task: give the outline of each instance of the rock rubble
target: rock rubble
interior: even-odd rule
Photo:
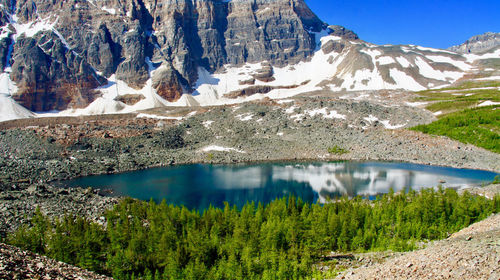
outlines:
[[[40,279],[63,280],[85,280],[89,279],[100,280],[107,280],[112,278],[104,276],[76,267],[36,254],[26,251],[21,250],[15,247],[0,243],[0,279]]]
[[[20,225],[27,224],[37,208],[44,214],[52,218],[57,218],[62,217],[66,214],[74,214],[88,218],[96,222],[102,223],[106,222],[103,216],[104,211],[113,207],[119,200],[119,198],[104,196],[97,191],[89,188],[85,189],[81,188],[68,188],[64,189],[57,187],[44,184],[35,184],[18,190],[4,191],[0,193],[0,236],[5,237],[7,233],[16,230]]]
[[[484,279],[493,280],[500,279],[500,214],[496,214],[483,221],[474,224],[453,235],[448,239],[434,242],[423,249],[403,254],[393,258],[387,258],[385,262],[355,269],[350,269],[340,275],[335,279]]]
[[[29,126],[18,129],[7,129],[0,132],[0,188],[7,189],[14,183],[28,182],[37,183],[89,175],[122,172],[157,166],[205,162],[210,163],[229,163],[257,161],[309,160],[313,161],[344,160],[369,160],[396,161],[500,171],[500,155],[479,148],[451,140],[445,137],[438,137],[403,129],[385,129],[390,128],[404,128],[431,121],[435,118],[431,113],[411,107],[401,106],[391,106],[363,101],[358,102],[320,97],[295,98],[287,103],[279,104],[272,101],[206,108],[194,108],[190,111],[184,111],[178,121],[151,119],[147,121],[135,121],[131,119],[74,124],[59,124],[51,126]],[[202,148],[213,145],[233,148],[246,153],[224,152],[213,152],[210,157]],[[178,126],[181,141],[178,145],[165,145],[171,138],[172,126]],[[328,148],[336,145],[350,152],[342,155],[328,154]]]

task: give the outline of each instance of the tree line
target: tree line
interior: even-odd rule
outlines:
[[[37,210],[29,226],[23,226],[7,238],[10,244],[119,279],[309,279],[315,274],[314,265],[324,255],[332,251],[355,251],[360,252],[382,250],[406,251],[416,248],[418,242],[445,238],[450,234],[500,210],[500,195],[491,200],[467,193],[459,194],[455,190],[439,188],[396,194],[392,191],[371,201],[357,197],[352,199],[342,198],[326,204],[309,204],[293,197],[282,198],[265,205],[249,202],[240,209],[226,203],[223,209],[210,207],[201,213],[184,207],[124,198],[114,209],[105,213],[106,225],[95,223],[85,218],[68,215],[60,219],[51,220]]]

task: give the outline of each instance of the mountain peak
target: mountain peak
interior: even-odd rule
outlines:
[[[486,33],[478,35],[473,36],[466,41],[462,44],[448,48],[448,50],[461,53],[483,53],[488,51],[500,45],[500,33],[490,32],[486,32]]]

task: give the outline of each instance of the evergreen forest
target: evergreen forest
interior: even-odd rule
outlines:
[[[301,279],[322,278],[315,265],[332,251],[341,252],[359,252],[388,250],[405,251],[417,248],[426,241],[445,238],[457,231],[500,210],[500,195],[491,200],[481,196],[474,196],[468,193],[459,194],[453,189],[438,188],[404,193],[391,193],[369,200],[358,197],[350,199],[343,198],[324,204],[309,204],[293,197],[277,199],[267,205],[248,203],[240,209],[226,204],[223,209],[210,207],[201,213],[187,208],[159,203],[125,199],[105,214],[106,222],[99,224],[84,218],[70,215],[51,221],[37,209],[30,226],[24,226],[6,238],[8,243],[84,268],[119,279]]]

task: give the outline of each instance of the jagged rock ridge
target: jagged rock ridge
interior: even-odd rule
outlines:
[[[500,46],[500,33],[487,32],[483,34],[477,35],[472,37],[462,44],[448,48],[450,50],[455,52],[464,53],[481,53],[486,52],[496,47]]]
[[[169,101],[176,100],[185,91],[189,92],[198,78],[198,67],[203,67],[211,71],[216,71],[226,64],[267,61],[280,66],[298,62],[310,56],[316,48],[314,32],[319,32],[325,26],[311,11],[302,0],[256,0],[252,1],[240,0],[231,1],[215,0],[206,1],[190,0],[173,1],[125,0],[79,1],[3,0],[0,12],[0,23],[3,27],[0,43],[1,68],[10,73],[10,79],[18,85],[18,91],[12,96],[24,106],[35,111],[61,110],[71,107],[85,107],[99,95],[93,89],[106,83],[106,79],[115,74],[117,79],[124,81],[132,88],[141,89],[150,77],[151,67],[162,65],[167,69],[157,72],[153,85],[160,96]]]

